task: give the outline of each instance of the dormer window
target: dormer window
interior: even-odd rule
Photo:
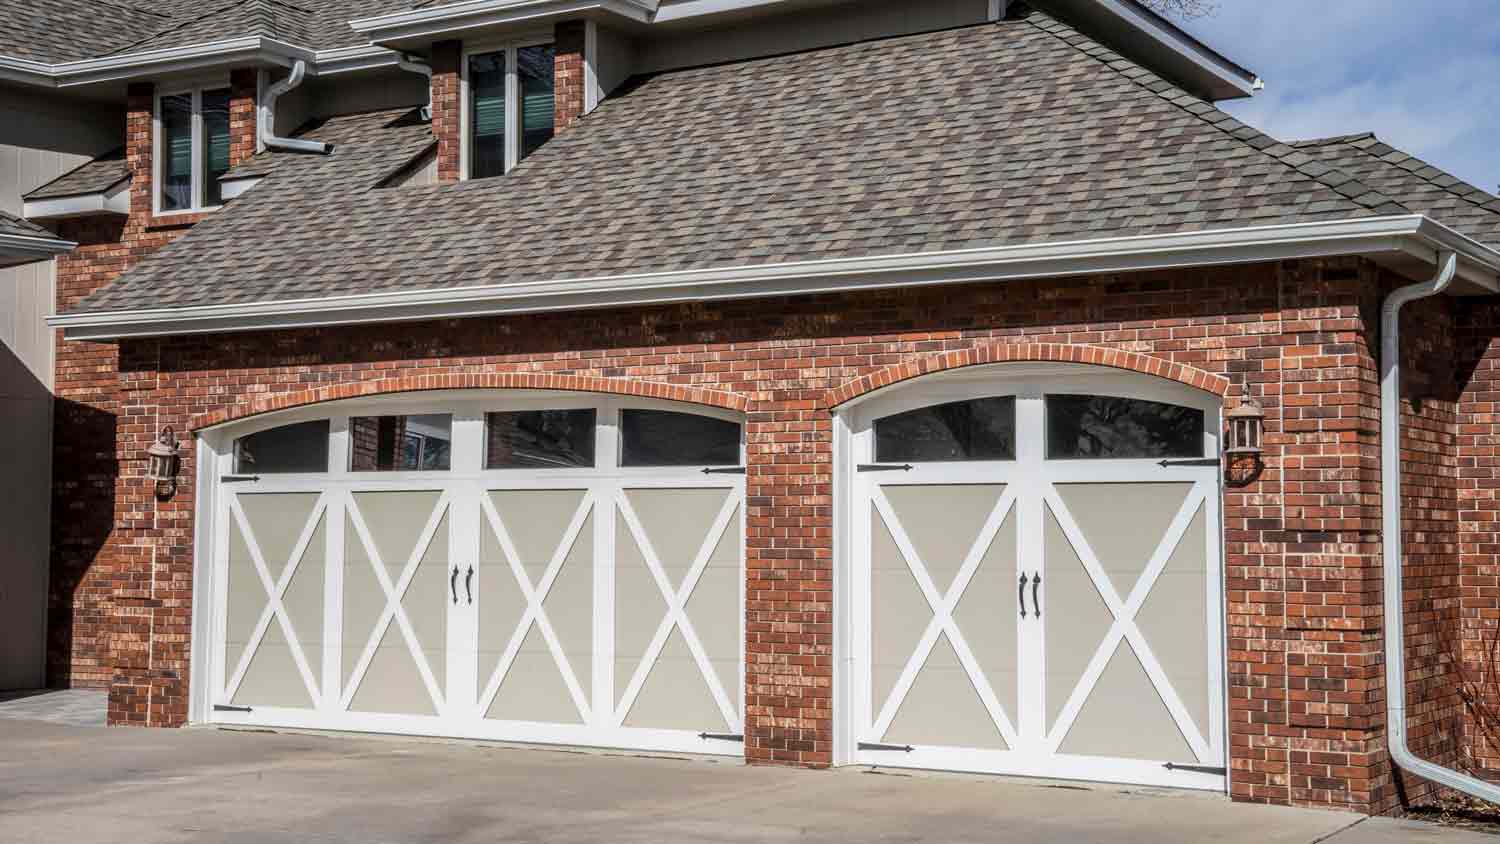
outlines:
[[[162,94],[157,98],[155,129],[155,209],[157,213],[190,212],[216,207],[224,203],[218,179],[230,169],[230,92],[228,88],[193,88]]]
[[[466,178],[475,179],[503,175],[554,135],[554,96],[553,83],[555,48],[553,44],[526,44],[468,53],[465,70],[467,96],[464,174]]]

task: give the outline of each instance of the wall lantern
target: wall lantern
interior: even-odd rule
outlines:
[[[156,483],[156,495],[161,498],[168,498],[176,492],[176,478],[179,460],[179,445],[172,427],[167,425],[147,450],[148,464],[147,478]]]
[[[1246,399],[1227,413],[1229,428],[1229,443],[1226,452],[1231,458],[1258,457],[1263,449],[1262,443],[1264,418],[1264,412],[1260,405],[1252,399]]]

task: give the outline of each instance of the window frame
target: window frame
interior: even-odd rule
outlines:
[[[227,90],[233,98],[232,87],[228,79],[212,78],[171,86],[158,87],[153,97],[152,148],[152,211],[154,216],[173,216],[208,212],[223,207],[224,202],[214,205],[205,205],[207,178],[204,150],[207,140],[202,112],[203,94],[210,91]],[[162,105],[163,99],[187,94],[191,96],[191,201],[188,208],[164,209],[162,201],[163,190],[164,136]]]
[[[466,181],[471,178],[471,134],[472,90],[470,82],[470,57],[504,52],[505,56],[505,147],[503,175],[510,173],[520,163],[521,135],[521,87],[518,69],[518,52],[521,48],[556,44],[552,31],[537,31],[498,41],[465,42],[460,61],[459,158],[459,179]]]

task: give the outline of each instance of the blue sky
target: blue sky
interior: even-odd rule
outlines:
[[[1372,131],[1381,139],[1492,193],[1500,186],[1500,0],[1219,0],[1215,15],[1181,23],[1190,32],[1262,77],[1267,87],[1251,99],[1221,103],[1228,112],[1280,139],[1297,139]]]

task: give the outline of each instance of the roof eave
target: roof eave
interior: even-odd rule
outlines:
[[[463,2],[428,7],[349,21],[350,27],[372,43],[399,49],[419,48],[435,40],[461,36],[479,30],[501,30],[538,23],[558,16],[588,14],[612,15],[638,23],[649,23],[656,4],[647,0],[468,0]]]
[[[0,234],[0,268],[47,260],[59,254],[69,252],[77,246],[75,242],[48,237],[7,234]]]
[[[251,64],[287,66],[300,59],[315,65],[317,52],[263,35],[242,37],[169,48],[50,64],[0,55],[0,79],[47,87],[65,88],[199,70],[208,67]]]
[[[614,307],[962,283],[1004,281],[1348,255],[1368,255],[1401,260],[1435,260],[1439,250],[1450,249],[1462,255],[1467,280],[1486,292],[1500,291],[1500,253],[1418,214],[1159,235],[1135,236],[954,251],[602,277],[453,289],[388,292],[312,299],[129,311],[66,313],[47,320],[70,339],[105,340],[136,337],[474,317],[573,309]]]
[[[53,220],[100,215],[126,216],[129,212],[130,195],[128,189],[130,180],[127,174],[103,190],[52,196],[23,198],[23,209],[22,216],[29,220]]]
[[[1214,101],[1252,96],[1264,87],[1262,80],[1252,71],[1235,62],[1166,19],[1133,0],[1047,0],[1047,5],[1063,12],[1071,12],[1078,23],[1088,23],[1105,33],[1116,31],[1153,58],[1156,69],[1201,96]]]

